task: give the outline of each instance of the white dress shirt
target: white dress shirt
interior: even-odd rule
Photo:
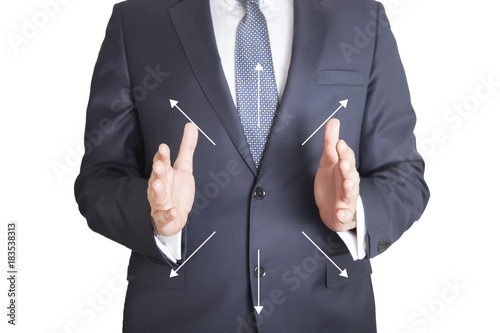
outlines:
[[[293,35],[293,0],[260,0],[260,8],[265,17],[267,22],[276,81],[279,101],[285,88],[292,53]],[[236,106],[235,67],[235,53],[236,33],[239,23],[245,14],[245,8],[236,0],[209,0],[215,37],[222,66],[233,100]],[[338,233],[350,252],[354,260],[358,260],[364,258],[366,254],[364,242],[366,234],[364,212],[361,197],[357,203],[357,232],[348,231]],[[160,250],[171,260],[175,262],[181,258],[182,231],[172,237],[157,235],[155,239]]]

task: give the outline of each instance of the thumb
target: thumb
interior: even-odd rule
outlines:
[[[183,170],[192,173],[193,171],[193,157],[195,149],[197,144],[198,134],[198,129],[191,123],[187,123],[185,126],[183,135],[178,155],[173,168]]]
[[[338,162],[339,158],[337,152],[336,146],[339,140],[340,122],[338,119],[335,118],[328,121],[325,128],[324,139],[324,145],[323,152],[320,163],[322,167],[330,166]]]
[[[157,228],[159,229],[162,228],[166,225],[174,221],[177,216],[177,210],[174,208],[170,208],[170,209],[162,211],[158,211],[154,216],[153,218]]]

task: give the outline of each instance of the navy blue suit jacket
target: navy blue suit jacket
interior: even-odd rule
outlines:
[[[361,180],[360,189],[366,217],[368,258],[384,251],[420,217],[430,195],[423,177],[424,163],[417,151],[413,133],[415,117],[397,47],[382,6],[373,0],[295,0],[292,60],[286,85],[260,169],[256,171],[219,59],[207,0],[129,0],[115,6],[94,72],[86,124],[86,151],[75,187],[78,204],[91,229],[131,249],[128,277],[129,282],[124,315],[124,332],[376,332],[370,260],[354,261],[338,235],[324,226],[314,201],[313,182],[323,148],[323,128],[306,145],[301,144],[339,105],[340,100],[349,99],[348,106],[337,113],[341,123],[341,136],[354,151]],[[156,246],[150,222],[150,208],[146,193],[153,157],[160,143],[168,143],[175,161],[186,118],[170,104],[169,99],[179,100],[179,106],[215,142],[216,147],[200,134],[194,158],[194,173],[197,189],[195,203],[184,232],[184,261],[212,232],[217,232],[178,272],[179,277],[169,278],[171,270],[177,266],[168,262]],[[261,314],[254,316],[254,308],[258,301],[256,270],[258,249],[265,274],[261,279]],[[349,278],[339,277],[339,270],[304,237],[303,230],[340,268],[348,270]]]

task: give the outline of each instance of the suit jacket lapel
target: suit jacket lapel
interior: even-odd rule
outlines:
[[[178,5],[171,8],[169,12],[178,35],[187,57],[199,83],[217,116],[240,154],[254,174],[257,173],[241,124],[240,119],[231,96],[219,57],[212,24],[209,0],[186,0]]]
[[[306,107],[307,102],[305,100],[307,89],[317,70],[327,32],[327,17],[315,0],[294,0],[294,31],[291,62],[286,85],[284,92],[270,135],[259,172],[258,179],[265,172],[274,156],[278,154],[280,147],[288,135],[294,135],[288,131],[290,121],[295,118],[294,113],[303,111]]]

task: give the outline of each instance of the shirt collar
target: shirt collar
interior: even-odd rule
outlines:
[[[278,9],[280,0],[260,0],[261,4],[269,7],[274,10],[276,10]],[[228,10],[232,10],[235,8],[234,7],[238,1],[236,0],[220,0],[221,3],[225,3],[224,4],[227,9]]]

